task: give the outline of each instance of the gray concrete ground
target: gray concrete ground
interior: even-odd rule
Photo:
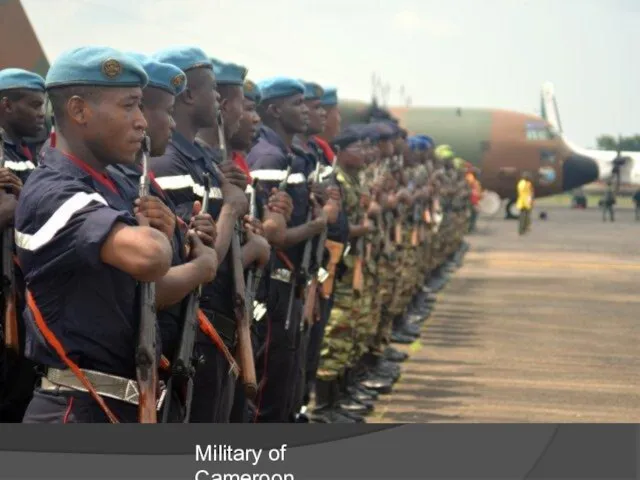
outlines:
[[[640,222],[635,222],[632,209],[620,210],[615,224],[603,223],[598,209],[582,211],[549,207],[547,221],[534,219],[531,233],[524,237],[517,236],[517,222],[497,218],[480,221],[478,233],[468,237],[471,248],[462,267],[438,296],[436,308],[424,326],[421,340],[404,349],[412,356],[402,365],[403,375],[392,394],[382,397],[367,422],[640,422]]]

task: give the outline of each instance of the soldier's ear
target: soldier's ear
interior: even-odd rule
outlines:
[[[0,106],[5,112],[10,113],[12,109],[12,104],[8,97],[4,97],[0,98]]]
[[[66,110],[67,116],[70,120],[79,125],[86,125],[92,114],[91,108],[86,100],[76,94],[68,99],[66,106]]]
[[[221,98],[219,102],[221,112],[222,111],[227,112],[227,111],[229,107],[230,103],[227,98]]]
[[[275,119],[279,119],[281,116],[281,111],[280,107],[276,102],[269,104],[267,108],[267,112],[271,117]]]

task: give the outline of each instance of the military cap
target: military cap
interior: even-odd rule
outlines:
[[[392,126],[393,124],[389,122],[377,122],[373,124],[378,133],[378,140],[382,141],[387,140],[394,139],[397,135],[397,131]]]
[[[321,106],[335,106],[338,104],[337,89],[334,87],[327,87],[323,89],[323,94],[321,98]]]
[[[198,47],[192,46],[175,46],[160,50],[153,55],[153,58],[161,62],[171,64],[179,68],[184,72],[197,68],[204,68],[213,69],[213,65],[210,59],[203,50]]]
[[[44,92],[45,88],[45,81],[40,75],[18,68],[8,68],[6,69],[0,70],[0,91],[13,90],[13,89],[34,90]]]
[[[299,94],[305,94],[305,88],[303,84],[293,78],[281,77],[274,77],[258,82],[258,86],[262,95],[262,101],[270,100],[274,98],[287,97]]]
[[[376,124],[365,124],[361,126],[362,130],[363,138],[370,140],[372,142],[378,142],[381,138],[381,131]]]
[[[212,58],[213,69],[216,77],[217,84],[222,85],[229,85],[244,86],[244,80],[248,71],[246,67],[230,63],[222,62],[216,59]]]
[[[261,94],[260,90],[256,84],[250,80],[245,80],[244,85],[244,97],[250,100],[255,102],[256,104],[260,103],[261,99]]]
[[[446,160],[450,159],[454,157],[454,155],[453,151],[449,145],[439,145],[435,150],[435,156],[440,160]]]
[[[419,135],[414,136],[423,139],[427,144],[427,148],[431,148],[435,147],[435,143],[433,139],[429,136],[421,134],[417,134]]]
[[[424,151],[428,149],[428,145],[426,141],[422,138],[418,136],[412,136],[407,139],[407,141],[409,148],[413,151]]]
[[[304,95],[305,100],[320,100],[324,92],[323,88],[319,84],[312,82],[308,82],[300,81],[304,86],[305,90]]]
[[[357,142],[366,139],[364,129],[362,125],[355,124],[347,127],[340,132],[335,138],[331,140],[331,146],[338,150],[344,149]]]
[[[47,89],[51,88],[76,85],[102,86],[113,87],[145,87],[149,81],[148,76],[141,64],[136,60],[123,52],[109,47],[97,46],[85,46],[66,51],[59,56],[51,66],[47,74],[45,85]]]
[[[147,55],[136,52],[127,52],[127,54],[139,62],[143,67],[149,78],[147,87],[153,87],[161,89],[175,96],[180,95],[186,89],[187,81],[185,73],[176,66],[166,63],[160,62]]]

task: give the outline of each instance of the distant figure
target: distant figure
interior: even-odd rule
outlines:
[[[635,217],[636,221],[640,220],[640,189],[634,193],[634,194],[632,198],[635,205]]]
[[[478,170],[471,166],[469,166],[466,173],[465,178],[471,188],[470,205],[470,218],[468,230],[468,233],[475,233],[478,214],[479,204],[482,194],[482,188],[478,178]]]
[[[614,206],[616,203],[615,193],[614,193],[612,181],[610,179],[607,183],[607,189],[605,193],[603,198],[600,203],[603,211],[603,222],[606,222],[607,211],[609,213],[610,221],[614,223]]]
[[[519,219],[519,234],[523,235],[530,230],[531,220],[531,211],[533,207],[534,189],[530,173],[524,171],[517,185],[517,190],[518,196],[516,204],[517,208],[520,210]]]
[[[572,204],[572,208],[582,209],[586,209],[587,205],[587,201],[586,196],[582,188],[578,188],[573,191]]]

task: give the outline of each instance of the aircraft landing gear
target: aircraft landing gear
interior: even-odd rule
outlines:
[[[505,220],[511,220],[518,219],[519,217],[519,210],[516,206],[516,201],[514,200],[509,200],[506,205],[505,210]]]

